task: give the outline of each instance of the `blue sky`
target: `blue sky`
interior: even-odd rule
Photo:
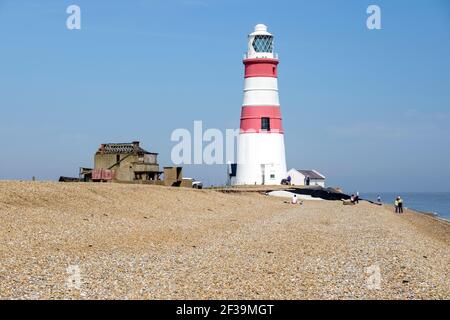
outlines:
[[[450,191],[450,2],[445,0],[421,1],[342,0],[328,1],[215,1],[209,0],[137,1],[61,0],[34,1],[0,0],[0,179],[56,179],[61,175],[75,176],[79,166],[92,166],[94,154],[100,143],[140,140],[145,148],[159,152],[161,165],[170,165],[171,133],[176,128],[193,129],[193,120],[203,120],[204,128],[238,128],[242,102],[243,76],[242,56],[246,48],[246,37],[256,23],[265,23],[276,37],[276,50],[280,56],[279,85],[286,139],[288,167],[315,168],[327,176],[329,185],[342,187],[348,191]],[[208,184],[219,184],[225,181],[226,172],[223,166],[188,166],[185,175],[202,179]],[[80,5],[82,12],[82,29],[70,31],[66,27],[66,7],[72,4]],[[367,7],[371,4],[380,5],[382,12],[382,30],[366,29]]]

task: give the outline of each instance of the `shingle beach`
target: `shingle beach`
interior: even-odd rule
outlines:
[[[138,185],[106,184],[65,184],[37,182],[0,182],[0,299],[450,299],[450,222],[409,211],[402,215],[396,215],[390,206],[378,206],[364,202],[354,206],[344,206],[338,201],[308,201],[296,206],[285,203],[285,199],[265,196],[257,193],[237,193],[227,194],[211,190],[197,190]]]

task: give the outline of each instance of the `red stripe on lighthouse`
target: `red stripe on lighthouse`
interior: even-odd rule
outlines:
[[[280,107],[278,106],[242,106],[241,123],[240,128],[242,133],[283,133],[282,121]],[[270,130],[262,130],[262,118],[270,118]]]
[[[259,58],[255,59],[247,59],[243,61],[245,66],[245,78],[256,77],[272,77],[277,78],[277,67],[280,62],[276,59],[266,59]]]

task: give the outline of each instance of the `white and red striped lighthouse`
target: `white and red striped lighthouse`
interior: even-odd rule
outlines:
[[[286,167],[284,137],[280,107],[278,90],[277,69],[279,61],[277,56],[274,52],[274,36],[267,31],[266,25],[258,24],[248,38],[248,50],[244,59],[245,71],[244,99],[241,116],[240,131],[237,150],[237,168],[235,184],[240,185],[279,185],[286,176]]]

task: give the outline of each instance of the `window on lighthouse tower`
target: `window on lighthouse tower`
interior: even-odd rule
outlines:
[[[261,130],[266,131],[270,131],[270,118],[266,117],[262,117],[264,118],[261,118]]]

